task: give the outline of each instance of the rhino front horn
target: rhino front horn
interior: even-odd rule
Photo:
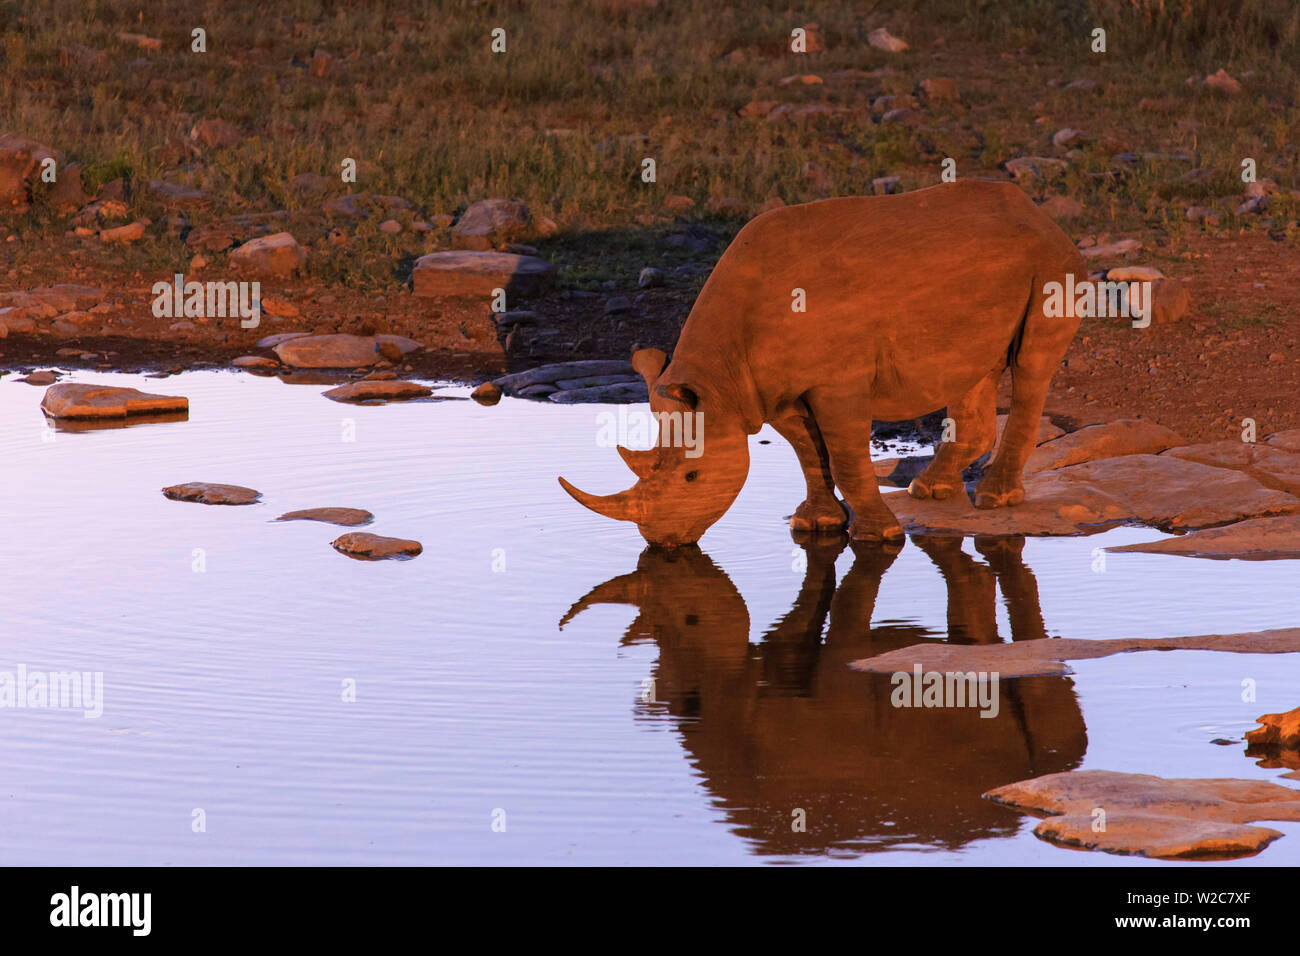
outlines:
[[[558,480],[563,489],[580,504],[601,515],[618,520],[634,521],[634,489],[629,489],[619,493],[605,496],[591,495],[576,488],[560,476]]]

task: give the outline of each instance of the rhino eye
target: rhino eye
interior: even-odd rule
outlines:
[[[694,481],[698,476],[698,471],[689,471],[685,476],[685,481],[690,482]]]

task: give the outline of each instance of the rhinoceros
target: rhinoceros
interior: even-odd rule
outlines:
[[[903,420],[946,408],[954,431],[907,489],[914,498],[946,498],[963,489],[962,471],[994,445],[997,384],[1005,369],[1013,376],[1009,420],[973,497],[977,508],[1011,506],[1025,500],[1020,474],[1032,449],[1050,380],[1075,334],[1079,318],[1046,315],[1047,284],[1087,278],[1086,266],[1071,240],[1016,185],[991,181],[955,181],[905,194],[826,200],[769,211],[746,224],[720,259],[684,324],[670,364],[662,350],[639,349],[632,362],[649,387],[651,409],[661,423],[689,413],[704,426],[702,446],[685,447],[661,433],[655,448],[618,450],[638,479],[622,493],[597,497],[558,479],[576,501],[605,516],[635,522],[648,543],[668,547],[693,543],[726,512],[745,483],[749,465],[748,437],[768,423],[793,446],[806,480],[806,496],[789,521],[795,530],[832,530],[845,526],[856,540],[900,540],[902,529],[880,494],[869,454],[871,419]],[[849,510],[835,496],[837,486]]]

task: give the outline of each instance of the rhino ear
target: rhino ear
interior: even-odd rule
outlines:
[[[685,404],[692,410],[696,409],[698,402],[698,396],[690,387],[680,384],[658,385],[655,390],[660,396]]]
[[[651,348],[637,350],[632,356],[631,363],[636,371],[646,380],[647,387],[653,389],[655,381],[659,378],[667,362],[667,356],[663,351]]]

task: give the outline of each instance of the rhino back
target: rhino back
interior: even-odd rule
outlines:
[[[967,390],[1003,358],[1035,289],[1071,270],[1082,279],[1087,269],[1070,239],[1012,183],[961,181],[894,196],[833,199],[775,210],[757,218],[741,230],[716,267],[687,320],[674,353],[674,365],[724,361],[744,369],[767,412],[796,399],[809,388],[848,377],[871,376],[881,364],[891,368],[891,388],[914,404],[944,403]],[[802,290],[806,311],[793,311],[797,290]]]

